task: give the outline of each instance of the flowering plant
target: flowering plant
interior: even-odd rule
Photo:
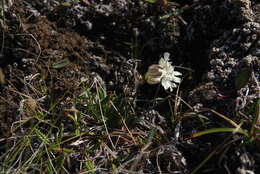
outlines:
[[[174,71],[174,66],[172,66],[172,64],[169,60],[170,55],[167,51],[161,59],[160,59],[158,64],[154,64],[149,67],[147,72],[145,75],[145,79],[148,84],[156,84],[161,83],[165,90],[171,89],[169,90],[171,91],[178,86],[175,84],[177,84],[181,82],[181,78],[177,76],[181,76],[182,75],[180,72],[176,71]]]

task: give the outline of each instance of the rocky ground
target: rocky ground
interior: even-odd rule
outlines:
[[[5,173],[195,173],[228,173],[251,174],[260,172],[260,137],[259,133],[260,119],[259,81],[260,53],[260,3],[256,0],[180,0],[172,1],[160,0],[153,2],[138,0],[54,0],[22,0],[18,1],[6,0],[2,2],[0,25],[1,32],[0,73],[0,172]],[[156,64],[165,52],[169,52],[173,63],[183,75],[180,87],[171,92],[165,91],[161,86],[138,83],[137,76],[144,75],[150,65]],[[207,132],[201,136],[195,133],[210,129],[214,134]]]

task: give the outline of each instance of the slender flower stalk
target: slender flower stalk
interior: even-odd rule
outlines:
[[[172,66],[172,64],[169,59],[170,55],[170,54],[166,52],[162,58],[160,59],[158,64],[154,64],[149,67],[147,72],[145,75],[145,79],[148,84],[157,84],[161,83],[165,90],[171,89],[169,90],[171,91],[178,86],[176,85],[181,82],[181,78],[179,76],[183,75],[180,72],[176,71],[174,71],[174,66]]]

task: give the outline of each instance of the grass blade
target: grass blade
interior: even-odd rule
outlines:
[[[248,133],[241,129],[233,128],[211,128],[213,129],[209,129],[199,132],[195,133],[190,137],[193,138],[197,138],[197,137],[209,134],[218,133],[230,132],[235,133],[239,133],[245,135],[247,137],[249,136]]]

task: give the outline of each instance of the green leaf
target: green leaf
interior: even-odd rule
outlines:
[[[64,152],[69,153],[75,153],[75,150],[67,148],[62,148]]]
[[[56,165],[55,164],[56,167],[56,171],[59,173],[63,173],[61,172],[63,165],[64,167],[65,157],[66,156],[61,156],[63,155],[56,157],[55,163]]]
[[[111,97],[107,96],[102,99],[100,104],[103,106],[104,105],[108,104],[110,100],[110,98]]]
[[[43,144],[47,144],[48,146],[49,142],[49,141],[46,135],[42,133],[39,129],[35,128],[34,128],[36,135],[45,143]]]
[[[246,68],[242,68],[235,78],[235,85],[236,89],[240,89],[246,86],[251,76],[251,68],[249,67],[244,67]]]
[[[86,171],[87,169],[89,173],[93,173],[94,174],[95,169],[94,171],[95,168],[92,161],[89,160],[85,162]]]
[[[157,0],[142,0],[149,3],[156,3]]]
[[[200,136],[214,133],[222,133],[226,132],[239,133],[245,135],[247,137],[249,136],[248,133],[241,129],[233,128],[211,128],[213,129],[208,129],[200,132],[194,133],[191,137],[191,138],[195,138]]]
[[[57,69],[63,68],[64,67],[68,65],[69,63],[70,65],[70,60],[68,58],[64,58],[66,59],[63,59],[59,61],[58,61],[55,63],[53,63],[52,68]]]

